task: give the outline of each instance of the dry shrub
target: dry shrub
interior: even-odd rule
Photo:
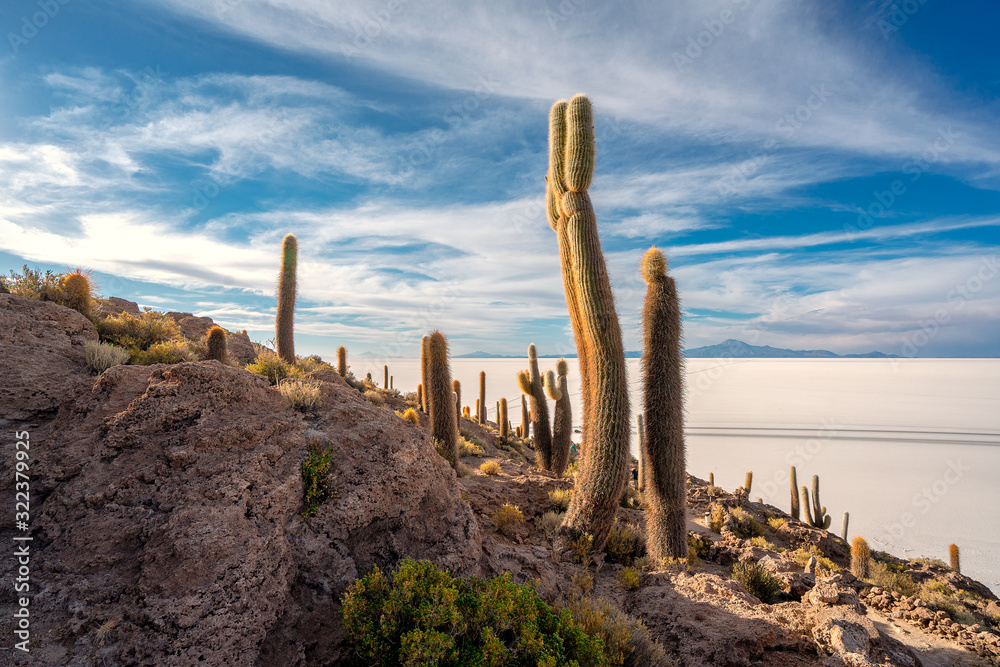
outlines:
[[[638,665],[645,667],[667,667],[676,664],[666,653],[662,646],[655,642],[646,626],[640,620],[630,616],[619,610],[608,601],[601,599],[594,600],[588,597],[579,597],[561,605],[587,633],[603,639],[605,652],[610,664],[615,666]]]
[[[561,512],[548,511],[535,519],[535,525],[537,529],[544,533],[547,537],[551,538],[558,530],[562,525],[565,513]]]
[[[485,451],[482,446],[464,436],[461,436],[458,441],[459,453],[460,456],[481,456],[485,455]]]
[[[110,344],[93,341],[88,341],[85,346],[86,362],[88,366],[99,374],[111,367],[129,362],[130,357],[128,351],[122,348]]]
[[[525,521],[522,511],[516,506],[506,503],[494,514],[492,518],[498,531],[505,534],[508,528],[513,525],[519,523],[524,523]]]
[[[618,582],[624,589],[629,591],[638,589],[642,585],[643,575],[639,568],[633,566],[629,566],[620,570],[617,575]]]
[[[490,460],[480,465],[479,469],[482,474],[490,476],[495,476],[500,474],[502,470],[498,462],[494,460]]]
[[[560,511],[565,511],[567,510],[571,500],[573,492],[573,488],[561,488],[559,489],[554,489],[548,492],[548,496],[553,507]]]
[[[374,389],[365,390],[363,394],[366,399],[374,405],[379,406],[384,406],[386,401],[384,397],[378,390]]]
[[[605,548],[609,562],[631,565],[636,557],[644,556],[645,550],[645,541],[641,529],[637,525],[618,522],[617,518],[609,533]]]
[[[313,411],[321,404],[320,382],[291,378],[286,378],[279,383],[278,388],[280,392],[286,399],[291,407],[302,412]]]

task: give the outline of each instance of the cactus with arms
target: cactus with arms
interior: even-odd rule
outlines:
[[[568,363],[561,358],[556,367],[556,374],[549,370],[545,376],[545,389],[549,398],[556,401],[553,418],[551,446],[551,469],[558,477],[562,477],[568,465],[572,434],[572,412],[567,383]]]
[[[552,442],[551,427],[549,421],[548,406],[541,376],[539,372],[536,347],[531,343],[528,347],[529,371],[518,373],[518,384],[522,392],[528,396],[530,407],[530,416],[534,434],[534,447],[536,451],[537,464],[541,469],[552,470]]]

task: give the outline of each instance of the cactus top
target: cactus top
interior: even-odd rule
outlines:
[[[530,396],[533,392],[528,371],[522,370],[516,376],[520,390],[525,394]]]
[[[662,251],[654,246],[649,249],[645,254],[642,261],[642,274],[644,279],[647,284],[651,284],[660,278],[666,275],[667,261]]]
[[[568,364],[564,358],[562,358],[557,362],[556,369],[556,374],[560,376],[568,375]]]

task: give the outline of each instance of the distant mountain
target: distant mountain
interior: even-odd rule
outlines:
[[[779,348],[768,346],[756,346],[734,339],[729,339],[720,344],[691,349],[684,352],[685,356],[693,358],[839,358],[898,358],[898,356],[875,351],[871,353],[839,355],[827,350],[795,350]]]
[[[489,353],[482,351],[478,351],[459,355],[453,355],[453,358],[486,358],[490,359],[507,358],[517,358],[511,355],[501,355]]]

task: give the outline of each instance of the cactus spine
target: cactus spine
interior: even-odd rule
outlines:
[[[842,529],[842,538],[845,542],[847,541],[849,521],[849,512],[845,511],[843,516]]]
[[[424,335],[421,340],[421,383],[424,387],[423,398],[420,404],[420,409],[429,415],[428,380],[428,373],[429,355],[428,351],[429,335]]]
[[[499,418],[500,437],[504,440],[509,439],[510,432],[509,429],[509,422],[507,416],[508,407],[506,398],[501,398],[499,404]]]
[[[452,381],[452,390],[455,395],[456,411],[456,415],[462,415],[461,404],[461,386],[460,381],[456,379]]]
[[[859,579],[867,579],[870,575],[871,564],[870,551],[868,544],[862,537],[858,536],[853,540],[851,548],[851,573]]]
[[[207,359],[212,360],[216,360],[225,365],[228,361],[228,348],[226,331],[221,327],[216,325],[209,330],[206,336]]]
[[[340,346],[337,351],[338,361],[337,371],[340,376],[346,378],[348,370],[347,362],[346,349],[344,346]]]
[[[680,307],[674,279],[667,275],[667,262],[662,252],[653,246],[644,256],[641,269],[647,288],[642,320],[644,335],[642,366],[644,393],[645,436],[643,456],[650,467],[645,471],[647,486],[644,497],[647,508],[647,549],[654,563],[663,558],[687,558],[685,449],[683,427],[683,402]]]
[[[90,282],[88,277],[89,271],[85,274],[79,268],[73,273],[64,276],[61,281],[66,306],[79,312],[89,319],[93,314],[93,297]]]
[[[486,376],[485,371],[480,371],[480,379],[479,398],[477,402],[477,418],[480,424],[485,425],[487,421],[486,408]]]
[[[799,496],[795,466],[790,466],[790,488],[791,502],[790,515],[796,520],[800,520],[800,507]]]
[[[593,549],[603,549],[627,481],[629,467],[630,411],[623,343],[613,296],[599,237],[594,209],[587,191],[592,177],[596,152],[592,108],[586,96],[577,95],[569,102],[556,102],[550,115],[550,158],[546,197],[549,221],[557,236],[568,309],[580,360],[584,408],[582,426],[584,445],[574,493],[560,535],[570,539],[587,531],[593,536]]]
[[[428,367],[428,388],[424,395],[429,408],[432,438],[442,441],[444,455],[454,469],[458,465],[458,431],[448,358],[448,345],[444,336],[440,331],[436,331],[428,337],[427,351]]]
[[[559,360],[555,374],[550,369],[545,376],[545,389],[549,398],[556,401],[553,418],[551,446],[551,469],[558,477],[562,477],[568,465],[572,434],[572,412],[567,383],[568,365],[564,358]]]
[[[961,573],[960,562],[960,555],[959,548],[956,544],[952,544],[949,546],[950,566],[953,571],[959,574]]]
[[[281,250],[281,268],[279,276],[277,297],[276,334],[276,346],[278,355],[287,363],[291,364],[295,362],[293,327],[296,292],[297,242],[295,235],[289,234],[283,238]]]
[[[637,485],[640,492],[643,492],[645,488],[644,474],[645,470],[645,432],[644,417],[640,412],[637,416],[637,430],[639,445],[638,470],[638,481]]]

